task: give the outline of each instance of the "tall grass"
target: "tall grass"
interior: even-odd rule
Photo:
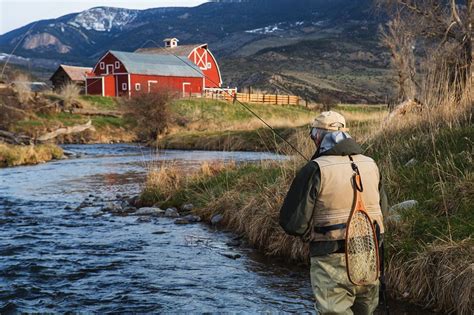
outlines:
[[[423,106],[421,113],[411,113],[388,122],[368,144],[368,153],[377,159],[389,191],[393,203],[414,198],[420,202],[417,207],[400,211],[398,221],[389,232],[388,237],[390,262],[388,268],[388,283],[394,295],[448,313],[471,314],[474,307],[472,285],[474,281],[474,264],[472,235],[474,231],[474,187],[473,148],[474,128],[472,124],[473,105],[469,88],[461,97],[452,92],[448,83],[450,78],[442,72],[427,73],[422,89],[421,98]],[[405,165],[410,160],[417,161],[413,166]]]
[[[45,162],[49,161],[53,159],[59,159],[63,157],[63,150],[59,147],[52,144],[24,146],[9,145],[0,143],[0,167],[6,167],[15,166],[36,164]]]

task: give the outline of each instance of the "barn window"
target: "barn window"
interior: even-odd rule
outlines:
[[[140,91],[141,89],[141,84],[140,83],[136,83],[135,85],[135,89],[136,91]]]
[[[104,62],[100,62],[100,69],[103,70],[105,69],[105,63]]]
[[[117,61],[115,63],[115,69],[119,69],[120,67],[120,63],[121,62]]]
[[[122,90],[127,90],[127,83],[122,83]]]

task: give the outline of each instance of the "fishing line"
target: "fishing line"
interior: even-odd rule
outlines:
[[[286,143],[297,153],[301,156],[304,160],[309,161],[307,157],[303,154],[291,143],[287,140],[281,135],[270,125],[263,119],[251,109],[246,105],[240,101],[225,89],[222,89],[223,92],[228,95],[236,102],[247,110],[258,119],[267,127],[277,136]],[[195,68],[188,64],[189,59],[184,60],[178,56],[170,52],[163,48],[158,46],[156,42],[152,40],[147,40],[141,47],[145,46],[149,42],[153,43],[157,48],[162,50],[166,52],[166,53],[175,57],[182,62],[188,67],[201,75],[207,80],[217,86],[221,85],[218,84],[203,73],[199,71]]]
[[[39,21],[36,21],[23,35],[22,37],[15,46],[8,57],[2,69],[2,71],[0,75],[0,78],[3,78],[4,72],[8,63],[11,58],[13,54],[24,39],[31,31],[36,25]]]

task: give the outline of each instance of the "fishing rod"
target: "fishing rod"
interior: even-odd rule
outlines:
[[[281,135],[269,124],[249,107],[240,101],[235,96],[230,93],[225,89],[222,89],[223,92],[229,96],[236,102],[248,111],[259,120],[267,127],[278,137],[291,147],[295,152],[301,156],[304,160],[309,161],[307,157],[291,143]],[[207,76],[201,71],[199,71],[194,67],[189,64],[189,59],[184,60],[175,54],[158,45],[155,41],[151,40],[147,40],[141,47],[142,48],[149,42],[153,43],[157,48],[162,50],[166,52],[166,54],[171,55],[175,57],[182,62],[188,67],[201,75],[207,80],[217,86],[221,86]]]

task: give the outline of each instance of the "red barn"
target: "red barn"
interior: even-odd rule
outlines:
[[[187,58],[199,67],[203,71],[205,83],[204,84],[205,88],[221,88],[222,84],[222,76],[216,59],[209,49],[207,44],[178,45],[179,40],[175,38],[169,38],[164,40],[165,46],[164,48],[143,48],[136,51],[138,53],[164,55],[173,55]]]
[[[202,94],[204,87],[204,78],[202,70],[192,62],[185,58],[178,58],[172,55],[143,54],[115,51],[109,51],[99,60],[87,78],[86,90],[86,94],[93,95],[112,96],[133,96],[142,93],[148,93],[163,90],[169,90],[176,91],[184,95],[197,94]]]

